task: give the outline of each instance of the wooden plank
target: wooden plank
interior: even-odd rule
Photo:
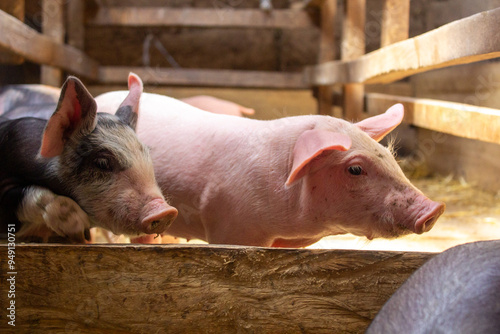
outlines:
[[[384,3],[383,15],[381,25],[381,47],[382,47],[401,41],[406,40],[409,36],[409,24],[410,4],[410,0],[385,0]]]
[[[366,10],[366,4],[365,0],[344,0],[345,11],[344,15],[342,41],[341,46],[341,61],[348,61],[357,59],[365,53],[365,32]],[[349,83],[343,86],[343,117],[351,121],[356,121],[361,120],[364,107],[364,89],[363,85],[353,83]]]
[[[406,97],[373,93],[367,95],[367,105],[370,114],[375,114],[383,112],[389,107],[396,103],[402,103],[405,108],[405,116],[404,121],[415,126],[445,133],[460,137],[479,140],[492,143],[500,144],[500,110],[458,103],[427,99]]]
[[[3,283],[11,276],[15,277],[16,330],[23,332],[61,331],[88,333],[118,332],[217,333],[239,332],[260,333],[328,333],[343,332],[362,333],[383,304],[411,273],[431,257],[431,253],[374,251],[281,249],[208,245],[39,245],[28,244],[15,246],[15,268],[7,268],[7,245],[0,245],[1,279]],[[10,286],[2,283],[0,293],[6,297]],[[0,330],[10,329],[6,321],[1,321]]]
[[[31,61],[39,64],[56,66],[65,70],[73,74],[92,79],[97,79],[98,73],[98,63],[80,51],[73,47],[56,43],[50,38],[41,34],[4,12],[0,11],[0,41],[0,46],[5,48]]]
[[[387,46],[367,54],[355,60],[347,61],[335,61],[310,67],[305,70],[306,81],[313,85],[325,85],[339,83],[386,83],[395,81],[414,74],[449,66],[474,62],[500,57],[500,8],[487,11],[453,22],[419,36]]]
[[[55,42],[59,44],[63,44],[65,35],[64,22],[64,9],[63,2],[56,0],[42,0],[42,33],[46,36],[50,38]],[[40,80],[41,84],[58,87],[62,84],[62,71],[59,69],[52,66],[42,65],[41,68]]]
[[[84,50],[84,25],[85,3],[81,0],[71,0],[67,2],[67,16],[66,14],[67,22],[67,32],[68,44],[77,48],[77,49]]]
[[[0,2],[0,9],[6,13],[11,15],[19,20],[24,21],[25,11],[25,0],[4,0]],[[0,63],[4,63],[8,64],[17,65],[24,63],[24,58],[18,55],[12,53],[0,46]]]
[[[258,28],[280,28],[289,29],[314,27],[314,23],[311,18],[306,12],[298,10],[280,9],[275,9],[271,11],[263,11],[259,9],[234,9],[226,7],[219,9],[195,8],[176,8],[154,7],[101,7],[94,18],[89,19],[87,23],[90,25],[113,26],[111,25],[126,26],[161,26],[198,27],[235,27]]]
[[[318,63],[328,62],[335,59],[336,46],[335,39],[335,20],[337,9],[337,5],[336,0],[325,0],[321,5],[320,9],[321,19],[320,41]],[[322,115],[332,115],[333,91],[331,86],[318,86],[318,113]]]
[[[308,87],[303,83],[303,77],[301,73],[284,72],[250,71],[228,70],[192,69],[157,68],[135,67],[101,67],[99,76],[100,82],[106,84],[121,83],[126,82],[130,70],[141,77],[145,84],[161,85],[202,86],[223,87],[267,88],[300,89],[304,89]]]

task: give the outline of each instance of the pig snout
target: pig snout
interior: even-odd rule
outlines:
[[[419,234],[430,231],[434,225],[445,209],[445,205],[444,203],[427,200],[428,202],[425,209],[423,210],[421,215],[417,219],[414,226],[413,232]]]
[[[175,208],[169,205],[161,198],[156,198],[147,203],[144,207],[142,216],[140,220],[140,225],[139,230],[147,234],[162,233],[170,226],[177,216],[178,212]]]

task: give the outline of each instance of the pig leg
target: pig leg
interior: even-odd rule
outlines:
[[[59,235],[68,238],[72,241],[80,243],[85,243],[85,234],[87,234],[91,223],[88,216],[75,201],[68,197],[57,195],[45,188],[36,186],[31,186],[26,189],[20,206],[17,212],[18,219],[25,224],[19,235],[28,235],[42,226],[46,226]]]

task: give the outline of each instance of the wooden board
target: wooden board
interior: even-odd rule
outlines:
[[[61,331],[87,333],[121,332],[164,333],[334,333],[339,332],[362,333],[383,304],[411,273],[431,257],[431,253],[372,251],[278,249],[228,246],[128,245],[17,245],[15,249],[15,269],[7,268],[7,245],[0,245],[1,277],[3,283],[11,275],[15,276],[16,330],[20,332],[48,332]],[[2,284],[0,294],[7,297],[8,284]],[[1,321],[0,328],[2,332],[9,328],[6,321]]]
[[[357,59],[348,61],[334,61],[306,68],[305,73],[306,81],[312,85],[325,85],[339,83],[385,83],[395,81],[414,74],[430,70],[454,65],[463,64],[500,57],[500,8],[484,12],[453,22],[419,36],[387,46],[367,54]]]
[[[335,30],[334,30],[337,11],[337,4],[336,0],[325,0],[320,7],[321,21],[320,38],[318,58],[318,64],[325,62],[330,61],[335,59]],[[333,91],[331,86],[318,86],[318,113],[324,115],[332,115]]]
[[[104,84],[113,84],[126,82],[129,72],[131,71],[139,75],[145,84],[162,85],[212,86],[213,87],[232,87],[265,88],[302,89],[308,88],[303,81],[303,77],[301,73],[283,72],[259,71],[221,70],[197,69],[188,69],[133,67],[100,67],[99,81]]]
[[[11,15],[19,20],[24,21],[25,11],[25,0],[4,0],[0,2],[0,9],[6,13]],[[16,65],[24,63],[24,58],[11,52],[7,50],[0,46],[0,64],[3,63]]]
[[[381,47],[383,47],[407,39],[409,36],[409,28],[410,0],[384,0],[384,4],[383,15],[381,25]]]
[[[42,8],[42,33],[46,36],[50,38],[55,42],[59,44],[63,44],[65,35],[64,18],[64,7],[62,2],[54,0],[41,0]],[[58,87],[62,84],[62,71],[56,67],[45,65],[41,65],[40,83],[43,84]]]
[[[33,62],[39,64],[55,66],[66,70],[72,74],[92,79],[97,79],[98,71],[98,63],[86,56],[85,54],[73,47],[56,43],[50,38],[41,34],[24,24],[20,21],[0,10],[0,46]]]
[[[342,39],[341,48],[341,61],[349,61],[357,59],[365,54],[365,32],[366,10],[366,0],[344,0],[345,8],[343,23]],[[364,86],[356,83],[349,83],[343,86],[343,118],[352,121],[357,121],[361,120],[364,107]]]
[[[111,26],[115,25],[126,26],[156,26],[203,27],[237,27],[260,28],[282,28],[289,29],[314,27],[314,23],[311,18],[305,11],[282,9],[275,9],[269,12],[258,9],[233,9],[230,7],[226,7],[218,9],[192,8],[136,7],[101,7],[94,18],[88,19],[88,24],[93,25]]]
[[[67,3],[67,34],[68,44],[82,50],[84,49],[84,44],[85,34],[84,25],[85,5],[84,0],[72,0]]]
[[[384,112],[387,108],[396,103],[402,103],[405,108],[405,122],[409,123],[415,126],[453,135],[460,137],[479,140],[493,143],[500,144],[500,110],[458,103],[427,99],[406,97],[372,93],[374,94],[367,94],[367,100],[368,110],[370,114],[378,114]]]

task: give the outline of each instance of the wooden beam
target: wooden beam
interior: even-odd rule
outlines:
[[[386,83],[395,81],[414,74],[449,66],[474,62],[500,57],[500,8],[484,12],[453,22],[419,36],[387,46],[351,61],[335,61],[310,67],[305,70],[306,81],[311,85],[325,85],[339,83]]]
[[[204,86],[219,87],[271,88],[304,89],[308,87],[302,82],[303,76],[299,73],[274,72],[258,71],[220,70],[198,69],[149,68],[144,67],[101,67],[99,77],[101,83],[108,84],[124,83],[127,79],[130,70],[141,77],[145,84],[156,85]]]
[[[385,0],[384,3],[383,15],[381,25],[381,47],[382,47],[401,41],[406,40],[409,36],[409,24],[410,4],[410,0]]]
[[[83,0],[68,0],[67,3],[67,28],[68,44],[81,50],[84,50],[84,26],[85,4]]]
[[[336,0],[324,0],[320,7],[321,21],[320,41],[318,61],[319,64],[329,61],[334,60],[336,51],[335,44],[335,19],[337,11],[337,4]],[[332,115],[333,91],[331,86],[318,86],[318,113],[322,115]]]
[[[11,15],[21,21],[24,21],[25,11],[25,0],[4,0],[0,2],[0,10],[1,10],[10,15]],[[0,64],[2,63],[14,65],[18,65],[24,63],[24,58],[7,50],[0,46]]]
[[[64,9],[63,2],[56,0],[42,0],[42,33],[46,36],[50,38],[55,42],[59,44],[63,44],[65,35],[64,22]],[[41,84],[58,87],[62,84],[62,71],[58,68],[47,65],[42,65],[40,79]]]
[[[349,61],[357,59],[365,53],[365,32],[366,10],[366,4],[365,0],[345,0],[344,3],[345,10],[343,24],[343,30],[341,48],[341,61]],[[364,107],[364,89],[363,85],[354,83],[349,83],[343,86],[343,117],[351,121],[356,121],[361,120]]]
[[[367,108],[370,114],[376,114],[384,112],[389,107],[396,103],[402,103],[405,108],[405,122],[419,127],[444,133],[464,138],[474,139],[492,143],[500,144],[500,110],[458,103],[427,99],[406,97],[373,93],[367,95]]]
[[[2,11],[0,11],[0,46],[26,58],[26,59],[39,64],[50,65],[64,69],[72,74],[92,79],[97,79],[98,75],[98,63],[90,58],[80,51],[73,47],[56,43],[50,38],[39,33],[18,20]]]
[[[108,26],[112,25],[127,26],[168,26],[191,27],[234,27],[257,28],[282,28],[289,29],[314,27],[314,23],[311,18],[305,11],[284,9],[274,9],[271,11],[265,11],[258,9],[234,9],[225,7],[220,9],[192,8],[139,7],[101,7],[98,11],[95,17],[88,20],[88,25],[99,25]]]
[[[316,333],[363,332],[383,304],[402,283],[433,254],[412,252],[284,249],[207,245],[53,245],[19,244],[15,246],[15,263],[12,269],[7,268],[8,245],[0,245],[0,258],[2,262],[1,281],[5,283],[12,276],[15,280],[15,329],[21,332],[63,331],[88,333],[121,332],[148,332],[194,333],[205,332],[221,333],[245,331],[260,333]],[[11,284],[1,284],[2,301],[11,302],[7,298]],[[0,331],[11,329],[5,318],[0,323]],[[6,311],[8,304],[2,304],[2,310]]]

